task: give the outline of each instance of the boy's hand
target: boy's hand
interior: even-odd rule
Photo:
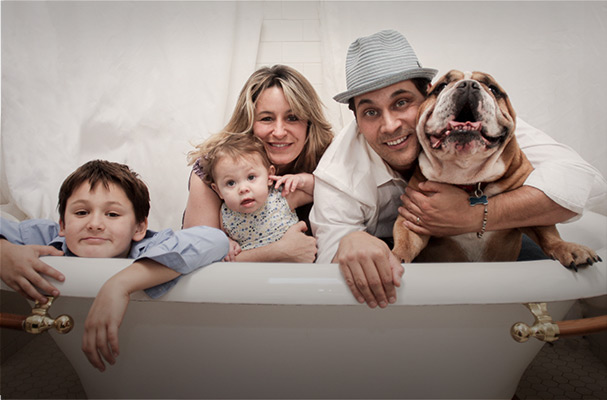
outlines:
[[[228,238],[229,240],[229,245],[230,245],[228,254],[224,259],[224,261],[228,262],[232,262],[236,261],[236,256],[241,253],[242,250],[240,244],[230,238]]]
[[[128,292],[120,288],[120,285],[114,283],[109,279],[102,287],[99,292],[92,305],[84,324],[85,329],[82,344],[82,349],[91,364],[102,372],[106,369],[103,359],[111,365],[115,364],[116,358],[119,354],[118,331],[126,311],[130,297]]]
[[[2,267],[0,270],[1,279],[11,288],[25,297],[31,300],[38,301],[42,304],[46,303],[47,299],[40,291],[56,297],[60,295],[59,290],[46,280],[42,275],[50,277],[62,283],[65,279],[63,274],[40,260],[40,256],[63,256],[63,252],[51,246],[33,245],[17,245],[4,240],[0,240],[0,263]]]
[[[275,188],[280,188],[280,186],[284,186],[281,193],[284,198],[289,194],[302,187],[304,183],[304,181],[300,174],[288,174],[283,176],[271,175],[270,174],[269,178],[275,181]]]

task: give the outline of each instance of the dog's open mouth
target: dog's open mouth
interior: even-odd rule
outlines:
[[[476,120],[469,106],[465,105],[455,119],[448,121],[447,126],[437,134],[429,135],[430,144],[433,149],[437,149],[442,147],[444,143],[448,141],[458,143],[467,143],[473,140],[479,140],[485,147],[490,148],[496,146],[502,138],[501,136],[495,137],[486,136],[482,122]]]

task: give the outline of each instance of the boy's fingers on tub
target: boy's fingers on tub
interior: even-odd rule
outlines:
[[[30,282],[41,291],[52,295],[58,297],[60,294],[59,290],[46,279],[42,275],[51,277],[60,282],[63,282],[65,279],[64,275],[55,269],[44,263],[38,260],[34,265],[34,270],[30,271],[27,277]]]

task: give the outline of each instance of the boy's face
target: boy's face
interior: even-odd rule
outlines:
[[[108,190],[100,183],[91,189],[89,183],[85,182],[74,191],[67,201],[64,219],[60,221],[60,235],[65,237],[67,246],[71,252],[80,257],[103,258],[126,258],[130,251],[132,241],[139,241],[145,237],[147,226],[147,220],[140,223],[136,222],[133,206],[122,188],[110,182]]]
[[[269,179],[269,175],[274,173],[274,167],[270,166],[269,170],[264,165],[259,154],[255,154],[250,156],[234,159],[230,157],[222,157],[217,163],[214,168],[215,181],[212,185],[213,189],[218,193],[219,197],[225,201],[227,207],[234,211],[245,213],[251,213],[256,211],[262,207],[266,200],[269,192],[269,186],[273,182]]]

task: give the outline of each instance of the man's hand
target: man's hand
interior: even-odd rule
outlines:
[[[64,275],[40,260],[40,256],[62,256],[63,252],[51,246],[33,245],[19,245],[13,244],[5,240],[0,240],[0,262],[1,266],[0,270],[1,278],[8,286],[28,299],[40,302],[42,304],[46,303],[47,299],[40,291],[56,297],[60,295],[60,291],[41,275],[45,275],[62,283],[65,279]]]
[[[419,234],[439,237],[446,236],[452,236],[477,231],[481,228],[483,217],[483,207],[470,207],[469,202],[469,196],[464,190],[452,185],[427,181],[419,184],[420,191],[407,187],[401,198],[403,205],[397,210],[405,219],[404,225],[410,230]]]
[[[341,241],[336,255],[332,261],[339,263],[340,269],[348,286],[359,303],[366,302],[370,308],[375,308],[378,304],[382,309],[396,301],[396,287],[400,287],[404,269],[385,243],[379,239],[365,232],[359,231],[345,236]]]

